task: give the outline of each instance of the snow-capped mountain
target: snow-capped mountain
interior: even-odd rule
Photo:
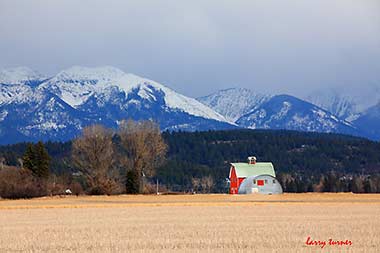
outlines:
[[[356,93],[348,89],[332,89],[322,90],[315,92],[308,96],[308,99],[302,100],[296,97],[287,95],[265,95],[251,91],[247,89],[235,88],[220,91],[205,97],[198,98],[198,100],[221,114],[231,121],[234,121],[239,127],[257,129],[285,129],[303,131],[330,132],[356,135],[378,140],[380,138],[380,134],[374,133],[375,130],[367,129],[365,125],[376,126],[380,120],[375,117],[377,110],[380,110],[380,106],[373,106],[370,110],[366,108],[380,97],[380,92],[376,92],[377,86],[373,86],[368,88],[363,88],[362,93]],[[368,101],[364,98],[360,94],[365,94],[369,97]],[[355,96],[348,94],[357,94]]]
[[[359,116],[369,108],[375,105],[380,102],[380,84],[373,84],[371,85],[364,85],[360,87],[345,87],[343,86],[314,91],[304,98],[305,100],[323,108],[323,109],[327,110],[342,119],[352,122],[356,120]]]
[[[330,92],[325,92],[321,91],[315,92],[307,97],[306,100],[325,109],[334,114],[340,118],[349,121],[353,121],[358,117],[359,113],[356,102],[350,97],[342,94],[334,90]]]
[[[309,97],[316,103],[323,106],[323,108],[292,96],[284,95],[270,96],[239,88],[223,90],[197,100],[180,94],[157,82],[131,74],[125,73],[117,68],[109,67],[89,68],[76,66],[62,71],[49,78],[27,68],[8,69],[0,71],[0,144],[24,141],[49,140],[68,140],[78,135],[83,127],[93,124],[101,124],[115,129],[122,119],[147,120],[155,120],[163,130],[182,130],[191,131],[198,130],[243,128],[284,129],[303,131],[330,132],[357,135],[380,139],[380,104],[364,110],[365,106],[376,101],[376,93],[365,103],[360,99],[335,92],[332,96],[316,95]]]
[[[260,105],[255,109],[237,120],[236,123],[240,126],[255,129],[282,129],[302,131],[323,132],[327,132],[351,134],[357,135],[358,133],[354,126],[350,123],[339,119],[329,112],[317,106],[292,96],[286,95],[276,95]]]
[[[25,67],[15,67],[17,68],[12,68],[0,70],[0,84],[27,84],[32,86],[35,85],[39,85],[35,83],[41,82],[47,78],[47,77],[29,68]]]
[[[158,101],[154,91],[161,91],[163,96],[164,102],[167,107],[171,109],[183,111],[192,115],[225,122],[227,120],[221,115],[192,98],[187,97],[175,92],[167,87],[154,81],[131,74],[127,74],[116,68],[112,67],[93,68],[77,67],[73,67],[60,73],[37,88],[47,90],[56,95],[68,104],[75,108],[79,107],[87,102],[89,98],[93,97],[97,99],[100,107],[102,103],[106,103],[113,99],[112,94],[116,91],[128,94],[138,88],[137,96],[141,99],[151,101]],[[129,101],[129,103],[135,103],[138,101]]]
[[[112,67],[91,68],[79,67],[73,67],[59,73],[51,78],[30,75],[27,79],[22,75],[12,78],[12,84],[8,81],[0,84],[0,143],[9,143],[20,140],[36,140],[40,139],[67,140],[76,136],[85,125],[100,123],[110,127],[116,127],[121,120],[131,118],[136,120],[149,119],[157,121],[163,129],[186,130],[200,130],[237,128],[234,124],[229,123],[224,117],[196,100],[182,95],[159,83],[131,74],[127,74],[120,70]]]
[[[17,68],[0,70],[0,106],[4,104],[13,103],[18,103],[30,101],[34,99],[39,99],[41,94],[34,93],[33,88],[37,86],[47,79],[46,77],[28,68],[24,67],[19,67]]]
[[[256,93],[248,89],[242,88],[231,88],[229,89],[221,90],[212,94],[203,97],[197,98],[197,100],[210,107],[231,121],[234,122],[242,116],[247,113],[253,110],[258,106],[268,100],[272,96]]]

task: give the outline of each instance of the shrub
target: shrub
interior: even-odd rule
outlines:
[[[44,196],[47,194],[47,190],[46,181],[33,176],[32,172],[26,169],[21,169],[13,167],[6,167],[0,170],[0,197],[3,198],[15,199],[22,198],[28,198]]]
[[[93,195],[112,195],[119,194],[121,193],[123,189],[121,185],[117,180],[113,179],[101,179],[103,180],[98,180],[98,184],[95,186],[89,188],[88,190],[88,194]]]
[[[82,186],[79,182],[72,182],[69,187],[69,188],[72,192],[72,194],[77,195],[75,196],[82,195],[84,192]]]
[[[47,186],[47,191],[48,195],[52,196],[59,195],[64,195],[65,193],[66,188],[67,190],[67,185],[60,182],[55,183],[49,182]]]
[[[145,182],[147,183],[144,183],[144,188],[143,193],[146,194],[156,194],[157,192],[157,187],[156,183],[149,182]],[[164,193],[168,192],[168,189],[163,185],[159,185],[158,192],[160,193]]]

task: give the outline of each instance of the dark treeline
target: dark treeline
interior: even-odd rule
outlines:
[[[290,131],[244,130],[235,130],[231,131],[185,132],[164,133],[164,138],[169,146],[168,163],[158,171],[159,177],[167,184],[176,188],[185,188],[191,187],[192,177],[202,177],[210,174],[214,180],[214,191],[225,191],[227,187],[225,179],[228,175],[230,162],[245,161],[248,156],[255,155],[259,161],[269,161],[273,162],[278,177],[285,191],[290,192],[321,191],[335,192],[342,191],[365,192],[380,192],[380,143],[360,138],[334,134],[309,133]]]
[[[168,146],[168,150],[166,162],[156,170],[156,174],[146,179],[153,184],[158,178],[159,184],[169,191],[198,191],[227,192],[228,186],[226,179],[228,175],[230,162],[245,161],[248,156],[255,155],[259,161],[270,161],[274,164],[278,178],[286,192],[322,191],[333,192],[347,191],[358,192],[380,192],[380,143],[371,141],[366,139],[334,134],[308,133],[289,131],[251,130],[232,130],[230,131],[181,132],[163,132],[163,137]],[[71,159],[71,142],[62,143],[52,142],[46,142],[45,146],[51,158],[50,171],[57,176],[72,177],[77,171]],[[0,147],[0,156],[3,164],[14,166],[20,166],[20,160],[26,151],[27,142]]]

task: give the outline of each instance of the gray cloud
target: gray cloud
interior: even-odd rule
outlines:
[[[245,87],[264,92],[282,92],[301,95],[313,89],[339,85],[358,86],[380,83],[380,2],[376,0],[322,0],[318,1],[290,0],[276,1],[272,0],[258,1],[179,1],[139,1],[35,0],[16,1],[12,0],[0,0],[0,68],[25,65],[40,71],[51,74],[73,65],[97,66],[108,65],[158,81],[190,96],[200,96],[222,88],[233,87]]]

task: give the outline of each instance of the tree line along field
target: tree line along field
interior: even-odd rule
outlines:
[[[222,193],[227,192],[228,186],[225,179],[228,175],[230,162],[245,161],[248,156],[255,155],[259,161],[273,161],[278,178],[286,192],[308,192],[312,191],[373,193],[380,192],[380,143],[361,138],[335,134],[307,133],[291,131],[251,130],[232,130],[230,131],[179,132],[163,132],[162,136],[168,148],[165,163],[156,169],[153,177],[147,178],[147,183],[155,183],[157,179],[165,191],[187,192],[192,191]],[[51,172],[64,180],[69,181],[68,186],[72,181],[71,173],[77,172],[72,157],[72,142],[46,142],[45,146],[52,159],[50,165]],[[12,145],[0,147],[0,156],[4,164],[15,166],[19,166],[19,161],[27,149],[26,142]],[[201,184],[202,180],[208,184]]]
[[[380,219],[380,196],[368,194],[328,193],[323,194],[307,193],[308,194],[258,195],[226,195],[222,194],[210,195],[205,194],[193,195],[129,195],[107,196],[53,197],[38,198],[29,200],[0,200],[0,252],[24,251],[29,252],[174,252],[182,251],[189,252],[219,252],[223,251],[246,252],[380,252]],[[344,242],[344,245],[329,245],[330,238],[334,242]],[[314,241],[327,242],[325,246],[309,243]]]
[[[82,134],[73,140],[70,150],[70,156],[64,161],[71,165],[73,170],[60,175],[50,172],[50,164],[51,158],[41,140],[37,144],[29,143],[22,157],[18,159],[19,167],[10,166],[4,163],[5,158],[1,159],[2,163],[0,169],[0,198],[7,198],[11,199],[58,195],[68,193],[77,195],[85,193],[91,195],[112,195],[124,193],[132,194],[145,193],[148,185],[144,177],[150,178],[154,175],[156,168],[163,164],[167,150],[167,146],[163,139],[158,125],[151,121],[137,121],[129,120],[120,122],[117,131],[105,127],[101,125],[91,125],[82,129]]]

